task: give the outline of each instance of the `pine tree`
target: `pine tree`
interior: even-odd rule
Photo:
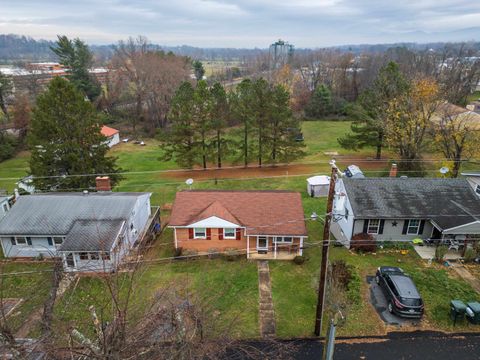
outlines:
[[[270,161],[274,163],[281,162],[289,162],[304,155],[302,148],[304,145],[296,139],[297,135],[301,133],[299,120],[294,117],[290,108],[290,94],[283,86],[279,85],[272,90],[272,98],[270,118],[270,123],[268,129],[269,135]]]
[[[89,69],[93,66],[93,55],[88,46],[84,42],[77,38],[73,40],[68,39],[66,36],[59,36],[55,46],[50,49],[59,57],[60,63],[66,67],[68,74],[67,78],[74,84],[76,88],[85,94],[89,99],[91,101],[95,100],[101,93],[101,88],[99,82],[89,73]]]
[[[250,140],[254,119],[254,113],[252,105],[255,99],[253,88],[253,82],[249,79],[244,79],[236,88],[234,92],[231,93],[230,97],[230,101],[232,108],[232,115],[242,126],[242,139],[239,144],[239,147],[241,151],[241,158],[243,158],[244,166],[247,167],[251,157],[252,147]]]
[[[210,92],[205,80],[199,80],[194,91],[193,102],[193,131],[196,136],[196,140],[195,144],[197,148],[196,152],[199,156],[201,165],[206,170],[209,155],[208,136],[209,133],[212,129],[211,114],[212,104]]]
[[[196,155],[196,149],[193,113],[194,107],[194,89],[190,82],[183,82],[175,94],[172,103],[169,115],[171,126],[169,130],[165,135],[165,154],[163,159],[167,160],[174,159],[179,166],[192,168],[195,163]]]
[[[56,77],[50,82],[46,91],[37,98],[36,106],[33,111],[28,138],[29,147],[32,153],[30,161],[30,171],[34,177],[34,185],[40,190],[79,190],[95,186],[95,175],[108,174],[114,186],[120,180],[120,176],[115,174],[119,171],[115,163],[115,158],[106,156],[108,149],[105,138],[100,131],[99,117],[91,103],[84,100],[84,96],[66,79]]]
[[[230,141],[224,138],[224,133],[227,126],[227,120],[229,116],[229,107],[228,98],[224,88],[220,83],[215,83],[210,91],[212,104],[211,113],[211,126],[215,133],[214,137],[211,142],[211,143],[215,150],[216,156],[217,167],[222,168],[222,159],[228,151]]]
[[[205,70],[201,61],[197,60],[195,60],[192,65],[193,65],[194,72],[196,80],[198,81],[202,80],[205,73]]]
[[[351,133],[337,140],[343,148],[355,150],[368,146],[372,146],[376,147],[376,158],[380,159],[383,145],[385,141],[384,137],[385,131],[386,113],[390,102],[394,99],[406,93],[409,88],[409,84],[400,71],[398,64],[394,62],[389,62],[386,66],[381,69],[372,87],[361,94],[356,104],[350,107],[348,112],[354,119],[351,128]]]
[[[317,86],[314,91],[305,109],[305,114],[308,118],[317,119],[323,118],[331,113],[333,109],[331,92],[327,86],[322,84]]]
[[[269,136],[267,127],[269,123],[271,115],[272,94],[270,86],[265,79],[259,79],[253,82],[253,90],[254,100],[251,104],[254,114],[253,113],[254,126],[257,138],[257,153],[258,165],[262,167],[263,158],[267,150],[266,145],[268,137]]]

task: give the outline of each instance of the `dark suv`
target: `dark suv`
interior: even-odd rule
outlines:
[[[375,276],[376,283],[380,286],[384,293],[387,300],[389,312],[397,315],[401,317],[412,318],[421,318],[424,311],[424,305],[420,295],[415,285],[410,277],[404,273],[402,269],[397,267],[387,267],[383,266],[378,268]]]

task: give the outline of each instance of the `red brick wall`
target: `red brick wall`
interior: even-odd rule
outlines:
[[[246,239],[244,235],[244,229],[241,229],[241,233],[240,240],[230,239],[225,239],[221,240],[219,237],[219,230],[223,232],[223,229],[212,228],[210,231],[211,236],[211,240],[201,239],[196,239],[190,238],[189,233],[189,229],[183,228],[177,228],[173,231],[176,231],[177,241],[177,247],[182,247],[183,249],[187,249],[196,250],[200,252],[206,252],[210,249],[217,249],[220,251],[230,248],[235,248],[241,250],[245,250],[247,245]]]

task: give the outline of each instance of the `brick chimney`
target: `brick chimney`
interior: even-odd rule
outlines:
[[[111,189],[110,178],[107,176],[103,176],[105,177],[96,177],[96,190],[99,191],[111,191]]]
[[[392,163],[389,175],[391,177],[396,177],[397,175],[397,164],[393,163]]]

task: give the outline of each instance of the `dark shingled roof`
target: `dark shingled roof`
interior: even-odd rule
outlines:
[[[447,229],[473,222],[480,217],[480,201],[465,179],[438,179],[416,178],[375,178],[353,179],[343,178],[346,192],[352,207],[355,217],[360,219],[379,218],[408,218],[430,219],[443,229]]]

